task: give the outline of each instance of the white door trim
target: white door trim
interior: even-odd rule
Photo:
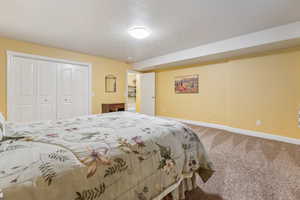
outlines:
[[[7,88],[10,88],[10,78],[12,62],[12,58],[14,57],[31,58],[29,59],[41,60],[59,63],[70,64],[78,65],[89,68],[88,69],[89,79],[88,87],[89,87],[88,91],[88,95],[89,113],[90,115],[92,112],[92,64],[90,63],[80,62],[63,59],[49,57],[31,54],[23,53],[12,51],[7,50],[6,52],[7,58],[7,71],[6,75],[7,75],[6,81],[7,87],[6,86],[7,94],[7,117],[8,121],[10,119],[11,107],[12,106],[10,103],[12,98],[12,94],[10,90]]]
[[[231,127],[229,126],[212,123],[198,121],[182,119],[178,118],[168,117],[164,116],[160,116],[158,117],[169,119],[178,121],[189,124],[206,127],[219,129],[228,131],[234,133],[250,136],[257,137],[265,139],[274,140],[276,141],[289,143],[293,144],[300,145],[300,139],[285,137],[286,136],[281,136],[278,134],[274,135],[276,134],[262,132],[250,130],[243,129]]]

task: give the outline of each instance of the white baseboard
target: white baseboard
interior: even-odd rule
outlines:
[[[244,135],[262,138],[272,140],[289,143],[293,144],[300,145],[300,139],[291,138],[282,136],[276,135],[269,133],[255,131],[237,128],[232,127],[224,125],[217,124],[190,120],[176,118],[161,116],[157,116],[160,117],[170,119],[194,125],[202,126],[206,127],[219,129],[224,130],[235,133]]]

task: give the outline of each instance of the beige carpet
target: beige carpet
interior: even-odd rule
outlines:
[[[300,146],[252,137],[241,135],[220,130],[195,126],[191,126],[199,135],[207,150],[211,160],[213,162],[216,172],[210,180],[205,184],[198,181],[201,189],[193,192],[186,200],[300,200]]]

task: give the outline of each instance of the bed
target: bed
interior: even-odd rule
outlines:
[[[205,183],[213,173],[212,166],[208,159],[204,148],[196,134],[183,124],[175,121],[128,112],[117,112],[105,114],[86,116],[67,120],[40,122],[24,124],[6,123],[6,136],[2,138],[0,145],[0,199],[7,200],[128,200],[159,200],[164,198],[167,194],[171,193],[174,199],[183,199],[185,191],[195,188],[195,177],[197,173]]]

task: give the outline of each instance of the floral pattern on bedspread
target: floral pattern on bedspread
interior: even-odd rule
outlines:
[[[94,115],[59,121],[24,124],[8,124],[7,135],[0,144],[0,186],[4,200],[14,200],[18,199],[27,200],[52,200],[56,199],[73,200],[94,200],[98,199],[113,200],[124,200],[128,199],[149,200],[154,198],[170,186],[181,180],[183,174],[198,172],[205,182],[212,175],[213,171],[207,157],[203,146],[194,132],[183,124],[173,121],[144,115],[125,112],[120,112],[100,115]]]

